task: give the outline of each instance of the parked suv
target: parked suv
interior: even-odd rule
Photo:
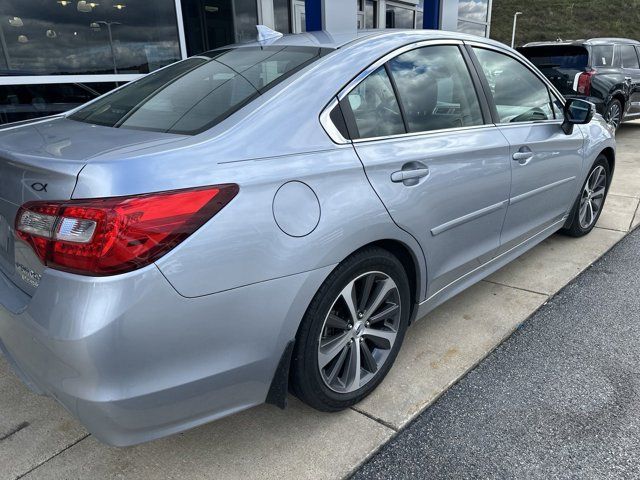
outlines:
[[[566,98],[577,97],[585,99],[595,104],[597,109],[616,130],[622,121],[640,118],[640,42],[634,40],[618,38],[595,38],[593,39],[572,41],[528,43],[518,50],[539,68],[542,72]]]

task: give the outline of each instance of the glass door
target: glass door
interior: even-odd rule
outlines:
[[[293,12],[294,16],[293,23],[293,33],[301,33],[306,31],[306,16],[305,5],[304,1],[295,1],[294,6]]]

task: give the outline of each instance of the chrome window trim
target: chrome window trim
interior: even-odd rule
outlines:
[[[461,46],[465,44],[462,40],[450,39],[431,39],[411,43],[398,48],[380,58],[367,67],[355,77],[344,87],[339,92],[323,110],[320,115],[320,123],[333,142],[337,144],[359,143],[384,140],[435,134],[443,132],[448,133],[459,131],[489,127],[494,127],[494,123],[488,123],[467,127],[458,127],[420,132],[412,132],[380,137],[373,137],[350,140],[343,137],[330,119],[330,114],[333,108],[351,92],[355,88],[371,74],[390,60],[409,51],[428,46],[451,45],[456,45]]]
[[[343,100],[351,91],[373,72],[390,60],[409,51],[427,46],[446,45],[463,45],[462,41],[453,39],[449,40],[431,39],[412,43],[399,48],[385,55],[366,68],[352,80],[338,93],[337,97],[339,101]]]
[[[553,124],[561,125],[564,120],[560,119],[543,120],[513,123],[488,123],[465,127],[458,127],[418,132],[411,132],[386,136],[372,137],[350,140],[343,137],[330,119],[330,114],[333,108],[367,77],[390,60],[409,51],[427,46],[450,45],[467,45],[474,47],[483,48],[507,55],[520,63],[530,71],[546,85],[551,95],[564,106],[566,100],[549,81],[546,77],[539,72],[535,66],[524,57],[508,48],[477,41],[467,41],[452,39],[432,39],[412,43],[401,47],[385,55],[367,67],[344,87],[331,101],[320,114],[320,123],[333,142],[337,144],[357,144],[429,135],[433,136],[441,133],[453,133],[492,127],[518,127],[530,125]]]
[[[505,127],[514,127],[530,125],[551,124],[562,125],[564,119],[551,119],[549,120],[538,120],[523,122],[516,122],[512,123],[510,122],[496,123],[495,125],[502,128]]]
[[[497,126],[492,123],[463,127],[457,127],[442,129],[417,132],[413,132],[386,136],[374,137],[352,140],[352,144],[359,144],[364,143],[399,139],[426,136],[435,136],[441,134],[446,134],[491,128],[495,128]]]

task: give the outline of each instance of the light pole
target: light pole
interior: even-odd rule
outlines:
[[[1,23],[0,25],[0,45],[2,49],[4,56],[5,61],[7,65],[7,71],[11,71],[11,62],[5,38],[3,29]]]
[[[108,31],[109,41],[111,52],[114,70],[114,74],[118,74],[114,47],[113,43],[112,30],[112,25],[122,25],[118,22],[98,21],[93,23],[98,25],[102,24],[106,26]]]
[[[517,12],[514,14],[513,21],[512,37],[511,42],[511,48],[514,48],[515,42],[515,38],[517,21],[517,17],[523,13],[521,12]]]

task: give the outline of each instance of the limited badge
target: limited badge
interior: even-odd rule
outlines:
[[[29,268],[25,266],[20,263],[16,262],[15,265],[18,273],[23,281],[28,284],[35,288],[37,288],[39,284],[41,279],[41,275]]]

